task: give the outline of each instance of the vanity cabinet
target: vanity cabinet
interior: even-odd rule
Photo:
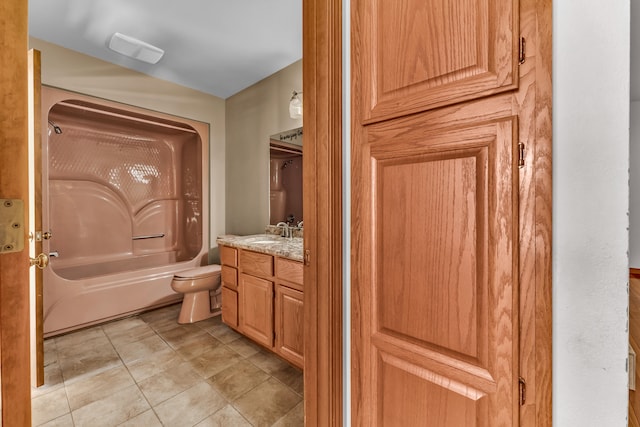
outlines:
[[[304,325],[303,298],[303,266],[302,262],[249,250],[220,245],[220,252],[222,271],[222,319],[224,323],[258,343],[273,351],[296,366],[303,368],[304,362],[304,346],[303,329]]]
[[[236,330],[239,326],[238,309],[238,292],[237,249],[224,246],[220,246],[221,272],[221,277],[222,287],[221,291],[222,303],[222,321]]]

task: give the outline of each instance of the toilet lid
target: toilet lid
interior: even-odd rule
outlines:
[[[191,269],[174,273],[174,277],[178,278],[187,279],[202,278],[200,277],[210,276],[220,272],[222,266],[215,264],[211,265],[203,266]]]

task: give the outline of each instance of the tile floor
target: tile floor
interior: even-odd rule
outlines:
[[[45,340],[45,385],[32,392],[32,414],[34,426],[171,426],[303,426],[303,379],[301,371],[222,324],[219,317],[188,325],[179,325],[176,321],[180,305],[175,305]]]

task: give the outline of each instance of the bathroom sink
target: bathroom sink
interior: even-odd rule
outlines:
[[[270,244],[281,241],[282,238],[278,236],[261,235],[259,236],[251,237],[246,239],[245,242],[249,244]]]

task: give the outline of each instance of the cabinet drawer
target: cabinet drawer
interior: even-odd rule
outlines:
[[[238,328],[238,296],[237,292],[223,286],[221,290],[222,302],[222,321],[226,324],[236,329]]]
[[[294,283],[302,285],[303,281],[303,263],[283,258],[276,257],[275,263],[276,277],[283,280]]]
[[[232,289],[237,291],[237,271],[235,268],[223,265],[221,269],[221,277],[223,285],[224,286]]]
[[[273,277],[273,256],[256,252],[241,250],[240,253],[240,265],[241,272],[264,277]]]
[[[225,246],[220,246],[220,256],[221,264],[230,266],[237,267],[237,249],[231,247]]]

